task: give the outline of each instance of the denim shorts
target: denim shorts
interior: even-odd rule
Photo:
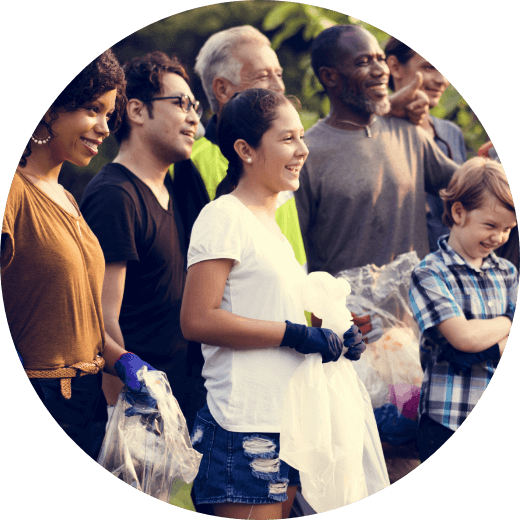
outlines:
[[[191,439],[193,447],[203,455],[197,476],[194,482],[195,504],[235,503],[252,504],[269,504],[287,500],[287,487],[300,485],[299,472],[279,459],[279,433],[238,433],[225,430],[218,425],[212,416],[206,404],[197,414]]]

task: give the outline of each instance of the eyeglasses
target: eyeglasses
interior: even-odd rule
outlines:
[[[195,112],[199,119],[202,115],[203,109],[199,101],[192,102],[188,95],[184,95],[180,96],[169,96],[163,97],[145,98],[140,101],[142,101],[166,100],[167,99],[175,99],[179,101],[179,105],[184,112],[188,113],[193,106]]]

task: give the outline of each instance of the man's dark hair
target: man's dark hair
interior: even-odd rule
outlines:
[[[125,72],[127,85],[126,90],[128,100],[135,99],[142,100],[152,98],[156,96],[161,92],[162,86],[162,80],[165,74],[170,73],[174,73],[180,75],[189,85],[189,78],[184,68],[179,61],[176,56],[168,57],[165,53],[158,51],[154,51],[143,57],[133,59],[132,61],[126,63],[123,68]],[[126,116],[123,119],[120,127],[114,135],[119,144],[129,136],[130,128]],[[153,105],[151,101],[144,101],[146,107],[150,118],[153,118]]]
[[[314,40],[311,49],[311,64],[316,76],[324,88],[327,89],[323,84],[319,75],[319,70],[323,67],[335,67],[338,58],[345,49],[340,48],[339,43],[340,37],[345,33],[357,31],[362,28],[355,25],[336,25],[321,32]]]
[[[405,44],[391,36],[385,47],[385,53],[387,58],[391,55],[395,56],[400,64],[406,65],[409,60],[417,53]],[[388,86],[393,91],[395,91],[395,85],[392,77],[390,74]]]

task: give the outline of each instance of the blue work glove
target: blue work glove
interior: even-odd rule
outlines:
[[[127,386],[126,400],[132,406],[126,410],[125,414],[129,416],[149,413],[149,410],[156,409],[157,402],[149,393],[145,385],[137,379],[137,373],[144,365],[150,370],[156,370],[152,366],[142,360],[136,355],[126,351],[115,364],[114,368],[122,382]]]
[[[477,353],[470,353],[457,350],[451,345],[449,345],[443,349],[437,359],[438,362],[447,361],[452,366],[456,373],[464,372],[472,366],[489,360],[498,362],[500,359],[500,352],[499,345],[495,344],[487,349]]]
[[[303,354],[318,353],[322,354],[322,362],[325,363],[332,361],[337,361],[341,355],[343,346],[341,340],[335,333],[328,329],[319,328],[296,324],[286,321],[286,330],[280,346],[286,346],[294,349],[298,352]]]
[[[344,340],[343,345],[348,349],[344,356],[351,361],[356,361],[360,359],[361,356],[366,349],[366,346],[362,338],[362,333],[356,325],[352,325],[351,328],[344,333],[343,338]]]

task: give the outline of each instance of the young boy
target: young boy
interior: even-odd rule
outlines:
[[[425,460],[445,443],[473,409],[493,375],[503,351],[511,326],[515,306],[518,283],[517,271],[510,262],[495,255],[492,251],[506,242],[512,228],[516,226],[516,218],[511,194],[503,168],[500,163],[480,156],[468,161],[456,171],[447,189],[440,192],[445,206],[443,220],[450,229],[450,234],[439,239],[439,249],[425,257],[413,271],[409,294],[411,307],[421,331],[420,357],[424,375],[420,398],[417,442],[421,461]]]

